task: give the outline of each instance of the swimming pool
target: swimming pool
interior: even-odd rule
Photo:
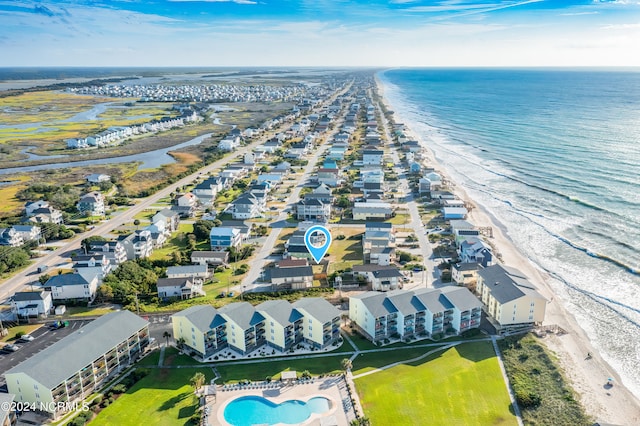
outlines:
[[[231,401],[226,407],[224,411],[224,419],[230,424],[234,426],[249,426],[257,424],[264,425],[272,425],[280,423],[287,424],[298,424],[304,422],[314,413],[321,414],[328,411],[331,405],[329,399],[322,397],[315,397],[310,399],[306,402],[298,400],[288,400],[278,404],[272,402],[260,396],[244,396]]]

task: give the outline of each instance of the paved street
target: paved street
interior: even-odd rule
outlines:
[[[408,189],[405,194],[399,193],[400,195],[404,195],[404,203],[397,205],[400,207],[406,206],[411,218],[410,223],[405,226],[412,228],[417,237],[426,270],[420,274],[419,280],[414,276],[414,283],[413,287],[420,285],[422,286],[431,287],[436,278],[436,265],[434,261],[432,247],[425,234],[424,226],[423,226],[417,203],[413,197],[412,190],[406,177],[406,171],[399,175],[400,187]],[[392,141],[391,135],[388,122],[379,108],[385,134],[388,141]],[[390,149],[391,156],[394,164],[400,165],[400,157],[396,147],[391,144]],[[405,286],[409,288],[413,286]]]

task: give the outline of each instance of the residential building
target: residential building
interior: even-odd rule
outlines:
[[[454,334],[459,334],[472,328],[479,328],[482,305],[467,288],[460,287],[444,287],[440,289],[420,289],[412,291],[399,290],[382,293],[372,291],[349,297],[349,317],[360,333],[372,341],[378,341],[386,339],[403,338],[431,337],[435,335]]]
[[[166,272],[167,278],[189,278],[196,279],[202,281],[206,280],[210,275],[207,265],[185,265],[183,266],[176,266],[168,267]]]
[[[397,267],[392,265],[386,266],[374,264],[367,264],[363,265],[355,265],[353,268],[353,272],[358,275],[363,276],[366,280],[372,286],[372,290],[379,291],[386,291],[398,289],[400,286],[403,275]]]
[[[66,407],[64,403],[79,402],[94,392],[137,359],[149,344],[148,322],[128,311],[124,310],[105,315],[95,320],[37,353],[4,373],[9,393],[16,394],[16,402],[35,404],[46,409],[54,418],[63,413],[54,409]]]
[[[218,311],[227,322],[227,342],[229,347],[243,355],[253,351],[259,347],[266,343],[265,332],[265,319],[249,302],[240,302],[226,305],[219,309]]]
[[[112,265],[110,259],[103,253],[92,253],[94,254],[82,255],[78,255],[72,258],[74,271],[77,272],[81,270],[85,271],[89,271],[98,275],[99,280],[102,280],[111,270]]]
[[[311,266],[296,266],[294,267],[277,267],[268,269],[271,282],[274,286],[278,286],[279,288],[304,289],[313,286],[313,271]]]
[[[15,230],[16,229],[12,228],[0,228],[0,246],[21,247],[24,243],[22,235]]]
[[[195,264],[216,266],[228,264],[229,260],[229,252],[225,251],[220,252],[214,251],[193,251],[191,254],[191,262]]]
[[[13,313],[18,317],[24,318],[35,317],[46,317],[51,313],[53,306],[51,292],[47,291],[26,291],[24,292],[16,292],[11,299],[11,308]]]
[[[465,263],[478,263],[483,267],[487,267],[493,264],[493,255],[491,247],[487,243],[476,237],[472,237],[461,241],[458,250],[461,261]]]
[[[443,207],[442,209],[443,215],[445,220],[458,219],[464,219],[467,217],[468,211],[465,207]]]
[[[182,194],[176,198],[176,205],[179,207],[185,207],[194,208],[196,207],[198,202],[198,198],[192,193],[188,193]]]
[[[289,350],[296,344],[300,343],[304,339],[303,330],[303,315],[288,302],[284,300],[270,300],[257,305],[255,309],[265,318],[265,324],[266,344],[282,352]]]
[[[242,241],[240,231],[238,228],[226,227],[213,227],[210,232],[210,245],[212,251],[223,251],[228,249],[231,247],[238,248]]]
[[[543,322],[545,314],[547,301],[523,273],[516,269],[497,264],[479,270],[476,288],[476,292],[480,297],[488,314],[497,324],[499,328],[514,326],[539,324]]]
[[[391,218],[393,214],[393,208],[389,203],[381,202],[355,202],[353,209],[353,219],[356,220],[385,219]]]
[[[199,357],[203,359],[208,358],[218,351],[227,347],[227,331],[226,320],[212,305],[206,304],[204,305],[197,305],[172,315],[171,317],[174,339],[179,342],[182,341],[188,353],[193,352]]]
[[[166,232],[170,234],[178,230],[180,222],[180,217],[178,213],[166,208],[159,211],[153,216],[151,221],[152,223],[163,222]]]
[[[374,149],[365,149],[363,152],[363,165],[381,165],[384,152],[382,150]]]
[[[146,229],[133,231],[133,233],[125,236],[121,236],[118,238],[125,250],[126,254],[128,260],[140,259],[149,257],[153,253],[154,247],[154,241],[150,231]]]
[[[83,271],[82,269],[76,273],[55,275],[50,277],[43,285],[44,289],[51,292],[53,300],[68,300],[85,301],[90,302],[94,300],[99,282],[99,275],[92,271]]]
[[[104,174],[94,174],[96,173],[86,176],[86,178],[87,182],[92,183],[98,184],[104,182],[108,182],[111,180],[111,176]]]
[[[25,205],[25,216],[30,217],[34,215],[36,210],[44,208],[48,208],[51,206],[50,205],[48,201],[40,200],[37,201],[27,202]]]
[[[61,211],[48,206],[32,210],[32,214],[28,215],[29,221],[35,223],[44,223],[63,224],[64,220]]]
[[[477,272],[481,267],[478,263],[474,262],[472,263],[459,263],[452,265],[451,274],[452,272],[452,280],[459,285],[463,285],[473,291],[475,291],[476,284],[477,280]]]
[[[305,197],[296,204],[296,214],[298,220],[311,220],[325,223],[329,221],[331,216],[331,204],[325,203],[317,199],[308,199]]]
[[[317,175],[317,182],[320,184],[324,184],[330,187],[337,187],[342,183],[343,179],[341,178],[339,169],[335,168],[319,168]]]
[[[331,344],[335,344],[340,338],[340,311],[326,300],[322,298],[303,298],[293,303],[293,308],[302,314],[303,318],[303,340],[315,348],[325,348]]]
[[[33,225],[13,225],[12,227],[22,238],[25,243],[31,241],[39,242],[42,238],[41,227]]]
[[[79,212],[85,214],[89,216],[105,216],[105,210],[104,197],[99,191],[93,191],[82,196],[77,204],[77,208]]]
[[[260,196],[250,192],[245,192],[229,204],[228,210],[231,214],[233,219],[248,219],[260,217],[266,209],[266,193]]]
[[[91,255],[96,254],[104,254],[111,264],[113,268],[127,261],[127,252],[123,244],[119,241],[95,241],[89,243],[89,249],[87,254]]]
[[[167,298],[188,299],[200,296],[205,296],[206,294],[202,287],[202,281],[191,278],[160,278],[157,282],[157,289],[158,297],[163,299]]]

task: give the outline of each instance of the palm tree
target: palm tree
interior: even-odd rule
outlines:
[[[346,372],[350,371],[352,368],[352,361],[348,358],[344,358],[341,362],[342,369]]]
[[[191,377],[190,382],[190,383],[194,388],[196,392],[203,386],[206,379],[204,374],[201,372],[197,372]]]
[[[164,331],[163,335],[163,339],[164,337],[166,341],[166,345],[168,348],[169,344],[169,340],[171,337],[171,333],[167,332],[169,331]]]

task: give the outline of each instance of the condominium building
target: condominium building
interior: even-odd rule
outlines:
[[[197,305],[171,316],[175,339],[182,342],[186,348],[200,358],[208,358],[226,347],[244,355],[266,345],[285,352],[295,344],[304,342],[315,348],[323,348],[339,340],[340,311],[323,298],[304,298],[292,304],[283,300],[265,302],[255,307],[246,302],[232,303],[217,310],[210,305]]]
[[[543,322],[545,315],[547,301],[523,273],[516,269],[500,265],[492,265],[478,271],[476,290],[486,308],[487,312],[496,322],[498,327],[521,325],[531,325]]]
[[[62,413],[57,411],[59,403],[81,401],[95,391],[134,361],[144,350],[149,343],[148,322],[128,311],[121,311],[104,315],[36,354],[4,373],[7,384],[8,392],[16,395],[16,402],[24,402],[45,408],[50,415],[56,416]]]
[[[413,291],[396,290],[385,293],[381,293],[373,291],[350,297],[349,317],[363,335],[373,341],[377,341],[390,338],[429,337],[440,334],[458,334],[473,328],[479,327],[480,323],[482,305],[467,288],[460,287],[447,287],[439,289],[421,289]]]

